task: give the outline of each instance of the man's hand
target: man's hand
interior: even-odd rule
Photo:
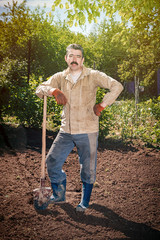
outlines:
[[[57,104],[64,105],[66,105],[67,101],[67,99],[63,93],[63,92],[58,89],[55,89],[52,93],[53,96],[55,97]]]
[[[95,104],[93,108],[95,115],[100,116],[102,111],[103,111],[104,107],[103,107],[99,104]]]

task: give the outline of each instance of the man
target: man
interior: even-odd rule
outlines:
[[[60,130],[50,149],[46,159],[47,168],[50,179],[53,192],[50,201],[54,203],[57,203],[65,201],[66,184],[66,175],[62,168],[67,157],[74,147],[76,146],[79,157],[80,167],[80,174],[82,182],[82,194],[81,201],[76,208],[76,211],[84,211],[88,208],[93,185],[96,178],[97,150],[99,126],[99,116],[101,115],[101,111],[107,106],[111,105],[119,95],[123,89],[123,86],[118,82],[104,73],[87,68],[83,65],[84,57],[83,48],[77,44],[72,44],[67,47],[66,52],[65,60],[68,64],[68,68],[62,72],[59,72],[50,77],[48,81],[44,82],[37,88],[36,93],[42,99],[43,95],[54,96],[58,104],[63,104],[63,108],[61,126]],[[111,90],[104,97],[102,102],[98,104],[95,104],[96,100],[96,92],[98,87],[105,88]]]

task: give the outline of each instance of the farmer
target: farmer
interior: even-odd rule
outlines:
[[[77,44],[72,44],[67,47],[66,51],[65,60],[68,65],[68,68],[62,72],[59,72],[50,77],[48,81],[43,82],[36,90],[37,97],[43,98],[43,94],[50,97],[54,96],[57,104],[63,105],[62,120],[60,130],[49,151],[46,158],[46,161],[48,173],[51,183],[53,193],[49,202],[58,203],[65,201],[66,183],[66,175],[62,168],[67,157],[74,147],[76,146],[79,157],[80,169],[80,173],[82,184],[82,196],[79,204],[76,208],[76,211],[84,211],[88,208],[92,190],[96,177],[97,153],[99,126],[99,117],[103,109],[113,103],[119,95],[123,89],[123,86],[116,80],[99,71],[87,68],[83,65],[84,61],[84,55],[83,48]],[[101,103],[96,104],[96,92],[98,87],[109,89],[109,91],[104,97]]]

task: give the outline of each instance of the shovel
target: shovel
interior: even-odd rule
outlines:
[[[46,148],[46,121],[47,103],[47,96],[44,96],[43,114],[43,118],[42,133],[42,155],[41,170],[40,187],[36,189],[33,190],[33,200],[34,206],[36,210],[45,210],[49,204],[50,202],[51,188],[49,187],[45,187],[45,166]]]

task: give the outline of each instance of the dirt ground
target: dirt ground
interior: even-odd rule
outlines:
[[[94,186],[89,209],[84,213],[75,213],[75,207],[79,203],[81,196],[81,184],[79,174],[79,166],[77,153],[75,148],[69,155],[64,166],[67,176],[67,184],[66,203],[57,205],[49,205],[47,210],[40,212],[35,211],[33,204],[33,189],[39,187],[41,155],[41,131],[33,129],[25,129],[26,139],[21,133],[17,144],[17,136],[12,136],[12,149],[5,146],[1,146],[0,151],[0,169],[1,173],[0,184],[0,202],[1,206],[0,219],[0,240],[7,240],[87,240],[91,239],[100,240],[115,240],[130,239],[134,240],[149,239],[153,240],[160,239],[160,155],[158,149],[151,149],[134,145],[126,145],[119,141],[108,139],[104,142],[99,144],[98,153],[97,176],[96,182]],[[56,135],[51,132],[47,131],[47,152],[51,144]],[[48,176],[45,184],[50,187]]]

